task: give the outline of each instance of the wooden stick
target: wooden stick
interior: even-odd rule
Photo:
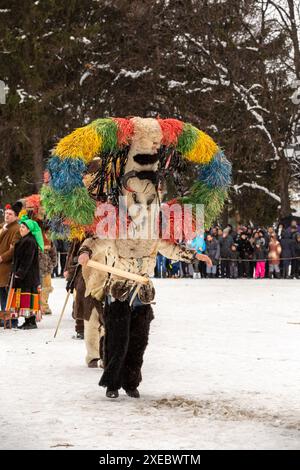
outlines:
[[[71,292],[70,289],[67,293],[67,294],[63,308],[58,322],[54,336],[54,338],[56,337],[61,321],[64,314],[67,303]]]
[[[127,279],[132,280],[144,285],[148,284],[149,280],[149,279],[143,276],[141,276],[137,274],[129,272],[110,266],[91,260],[89,260],[87,264],[87,266],[97,269],[101,271],[113,274],[119,277],[121,277]]]
[[[13,298],[13,293],[14,293],[12,289],[13,282],[14,278],[14,272],[11,276],[9,288],[8,293],[7,300],[6,304],[5,311],[9,311],[11,307],[11,305]]]
[[[132,306],[133,302],[139,291],[142,286],[141,284],[137,284],[137,285],[133,293],[130,301],[129,306]]]

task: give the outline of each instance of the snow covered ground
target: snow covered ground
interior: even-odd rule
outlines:
[[[155,280],[157,303],[154,307],[156,317],[152,324],[150,343],[146,352],[140,400],[129,398],[122,391],[119,399],[112,401],[105,397],[105,390],[98,386],[101,370],[87,368],[84,362],[85,350],[83,341],[73,339],[74,323],[71,317],[71,305],[66,313],[57,337],[53,338],[54,329],[65,297],[64,280],[54,280],[55,290],[51,298],[54,315],[43,319],[37,330],[29,331],[0,329],[0,398],[0,449],[262,449],[300,449],[300,337],[299,280],[201,280],[183,279]]]

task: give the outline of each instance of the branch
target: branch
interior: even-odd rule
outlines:
[[[250,183],[245,182],[240,185],[233,185],[232,187],[236,192],[237,193],[239,192],[240,188],[245,187],[249,187],[253,189],[258,189],[264,192],[275,200],[280,203],[281,202],[281,198],[277,195],[274,193],[270,191],[265,187],[257,184],[257,183],[254,182]]]

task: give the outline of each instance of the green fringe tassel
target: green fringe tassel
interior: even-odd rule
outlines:
[[[61,193],[54,191],[51,187],[44,185],[41,190],[41,196],[42,204],[45,209],[48,218],[50,219],[58,215],[62,215],[65,219],[71,219],[74,223],[82,225],[89,225],[93,223],[96,204],[90,197],[86,188],[76,188],[71,192],[65,195]]]
[[[191,124],[185,123],[183,129],[183,130],[178,139],[178,143],[176,149],[178,151],[183,155],[184,155],[192,149],[196,142],[198,138],[198,136],[197,129],[193,126]]]
[[[54,242],[56,240],[64,240],[64,241],[68,240],[68,237],[67,236],[62,234],[58,234],[54,232],[50,231],[49,234],[49,236],[50,240]]]
[[[221,213],[223,209],[224,203],[228,196],[228,191],[223,188],[210,188],[205,183],[197,182],[192,186],[190,195],[181,199],[183,203],[196,205],[197,204],[204,204],[204,221],[205,229],[209,229],[216,220]]]
[[[101,119],[97,119],[89,125],[94,128],[99,136],[101,137],[102,141],[101,149],[101,153],[104,152],[112,153],[118,150],[118,144],[117,137],[118,127],[116,122],[109,118],[105,118]]]
[[[61,200],[62,196],[57,193],[48,185],[43,185],[40,191],[41,199],[41,203],[43,207],[44,208],[48,219],[52,219],[54,216],[59,215],[62,210],[63,210],[63,206],[61,204]]]

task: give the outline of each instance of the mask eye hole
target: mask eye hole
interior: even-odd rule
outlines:
[[[132,193],[132,196],[134,203],[137,203],[137,194],[136,193]]]

